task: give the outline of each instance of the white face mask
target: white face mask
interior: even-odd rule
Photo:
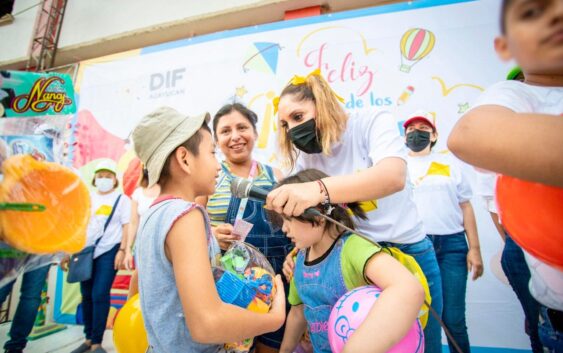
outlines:
[[[95,181],[96,188],[101,192],[104,193],[109,191],[113,189],[114,187],[114,180],[111,178],[96,178]]]

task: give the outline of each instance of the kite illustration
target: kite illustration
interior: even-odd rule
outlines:
[[[243,70],[246,74],[249,70],[254,70],[266,73],[271,73],[275,74],[277,70],[278,59],[279,51],[283,48],[278,43],[266,42],[255,42],[249,49],[245,56],[245,60],[242,66]]]
[[[436,41],[435,36],[431,31],[419,28],[413,28],[405,32],[402,37],[400,42],[401,60],[400,71],[407,73],[409,73],[412,67],[430,53],[434,47]]]

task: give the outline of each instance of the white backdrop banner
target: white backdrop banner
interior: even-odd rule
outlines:
[[[499,62],[493,49],[493,39],[498,34],[500,1],[421,0],[411,2],[295,20],[213,34],[123,53],[82,63],[78,81],[79,111],[75,132],[75,166],[82,167],[100,157],[110,157],[118,161],[123,172],[133,155],[129,141],[130,132],[143,115],[162,105],[169,105],[189,115],[208,111],[213,115],[222,105],[236,101],[247,105],[259,115],[259,135],[255,155],[260,160],[274,165],[278,163],[276,152],[276,117],[273,113],[272,100],[294,74],[305,75],[318,67],[337,93],[344,98],[347,110],[371,109],[390,110],[395,114],[399,130],[408,114],[421,108],[433,112],[440,135],[436,149],[445,151],[447,137],[453,125],[485,88],[504,78],[512,66]],[[501,241],[480,201],[477,197],[474,201],[485,264],[485,277],[468,284],[467,303],[467,316],[471,345],[477,347],[494,347],[508,349],[529,349],[529,340],[525,334],[523,313],[500,268]],[[466,170],[474,177],[472,168]]]

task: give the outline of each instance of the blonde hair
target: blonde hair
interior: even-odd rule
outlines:
[[[285,87],[280,95],[280,98],[286,95],[293,95],[300,101],[311,101],[315,104],[317,113],[315,117],[319,140],[324,155],[331,155],[331,147],[333,143],[339,142],[347,125],[348,116],[327,81],[321,75],[308,75],[304,83],[296,84],[290,83]],[[278,141],[283,163],[293,169],[297,158],[297,151],[290,139],[286,128],[279,128]]]

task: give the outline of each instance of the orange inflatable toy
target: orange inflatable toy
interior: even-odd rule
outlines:
[[[555,187],[537,183],[529,182],[507,176],[499,176],[496,189],[499,212],[502,224],[514,240],[525,250],[542,261],[563,271],[563,232],[561,228],[563,217],[563,188]]]
[[[89,191],[78,175],[70,169],[56,163],[38,161],[28,155],[15,155],[4,161],[2,167],[4,178],[0,186],[0,203],[16,204],[29,203],[43,205],[45,209],[39,212],[29,212],[14,210],[0,210],[0,233],[3,240],[11,246],[22,251],[36,254],[60,252],[74,253],[80,251],[84,247],[86,239],[86,229],[90,215],[90,200]]]

